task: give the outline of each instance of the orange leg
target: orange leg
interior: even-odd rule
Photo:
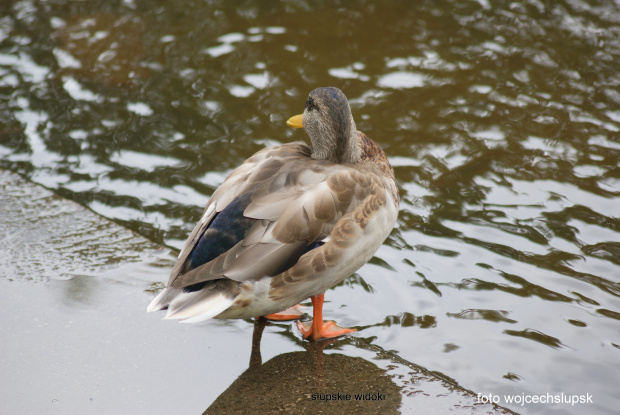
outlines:
[[[304,314],[301,310],[301,308],[298,304],[294,306],[289,308],[281,312],[272,314],[265,315],[264,317],[269,320],[280,321],[287,321],[300,319]]]
[[[342,328],[332,321],[323,322],[322,310],[324,299],[324,294],[311,297],[313,308],[313,319],[311,323],[297,322],[297,327],[305,339],[309,338],[311,335],[313,340],[317,340],[325,338],[331,338],[357,331],[356,329]]]

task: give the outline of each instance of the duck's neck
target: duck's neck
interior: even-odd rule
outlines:
[[[358,163],[361,159],[361,149],[358,140],[358,133],[354,121],[351,119],[349,124],[344,128],[337,131],[332,130],[328,131],[321,131],[318,136],[322,139],[317,139],[313,138],[314,134],[310,136],[312,144],[312,157],[319,160],[327,160],[335,163],[344,164],[349,164]],[[323,138],[328,136],[328,139]]]

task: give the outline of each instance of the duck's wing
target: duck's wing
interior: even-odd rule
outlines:
[[[190,318],[196,311],[188,312],[199,306],[201,312],[210,306],[210,314],[226,309],[238,294],[240,282],[279,274],[296,264],[302,255],[320,244],[346,210],[353,193],[347,186],[352,184],[346,173],[334,174],[333,167],[310,158],[310,149],[303,144],[294,143],[262,150],[232,173],[214,193],[206,206],[204,214],[188,239],[171,274],[167,289],[154,299],[147,310],[152,311],[168,308],[168,318]]]
[[[345,168],[335,172],[333,166],[324,165],[311,159],[301,159],[281,165],[268,180],[258,181],[251,173],[246,180],[255,184],[246,188],[246,192],[238,195],[219,213],[216,208],[209,225],[198,231],[197,241],[185,252],[183,261],[173,273],[169,286],[189,290],[203,282],[221,279],[227,279],[239,282],[278,274],[295,265],[300,257],[318,244],[330,234],[335,224],[347,211],[356,197],[355,188],[357,183],[351,179],[352,170]],[[256,174],[263,174],[263,170],[257,169]]]
[[[211,248],[210,252],[203,252],[209,249],[207,245],[208,241],[213,240],[212,245],[217,245],[219,239],[225,239],[226,233],[234,240],[239,241],[243,236],[239,228],[245,224],[242,214],[254,190],[258,187],[264,185],[269,178],[277,175],[285,160],[289,159],[293,160],[310,153],[308,148],[302,143],[292,143],[286,145],[263,149],[255,154],[230,174],[224,182],[213,194],[207,204],[200,220],[193,230],[179,254],[177,262],[170,275],[168,286],[172,286],[179,277],[194,268],[213,259],[218,255],[210,258],[210,254],[215,252],[215,247]],[[221,226],[213,227],[213,220],[226,210],[218,221]],[[201,242],[203,245],[202,254],[195,252],[196,248]]]

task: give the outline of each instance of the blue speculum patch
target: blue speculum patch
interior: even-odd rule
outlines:
[[[249,204],[251,200],[251,193],[247,193],[235,199],[225,208],[217,214],[203,234],[189,256],[190,264],[189,270],[196,268],[216,258],[233,247],[244,238],[247,232],[257,219],[246,218],[243,214],[244,210]]]

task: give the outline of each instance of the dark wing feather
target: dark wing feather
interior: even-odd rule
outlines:
[[[196,268],[216,258],[233,247],[240,241],[244,239],[247,232],[257,220],[244,217],[243,213],[245,209],[250,202],[251,197],[251,193],[247,193],[238,197],[234,200],[220,212],[215,215],[205,231],[199,238],[196,244],[188,256],[189,263],[186,271]]]
[[[190,291],[201,289],[206,281],[224,278],[241,281],[280,273],[295,264],[308,245],[307,240],[297,238],[286,243],[274,240],[271,232],[280,215],[289,208],[292,200],[299,196],[299,191],[292,186],[284,186],[289,170],[297,161],[309,159],[309,148],[300,142],[266,149],[257,153],[232,173],[213,195],[208,204],[202,219],[195,229],[181,252],[177,265],[173,271],[168,285]],[[274,199],[266,199],[260,195],[275,196],[276,206],[262,206]],[[254,211],[259,210],[258,214],[250,215],[246,212],[252,203]],[[281,191],[280,186],[286,187],[287,191]]]

